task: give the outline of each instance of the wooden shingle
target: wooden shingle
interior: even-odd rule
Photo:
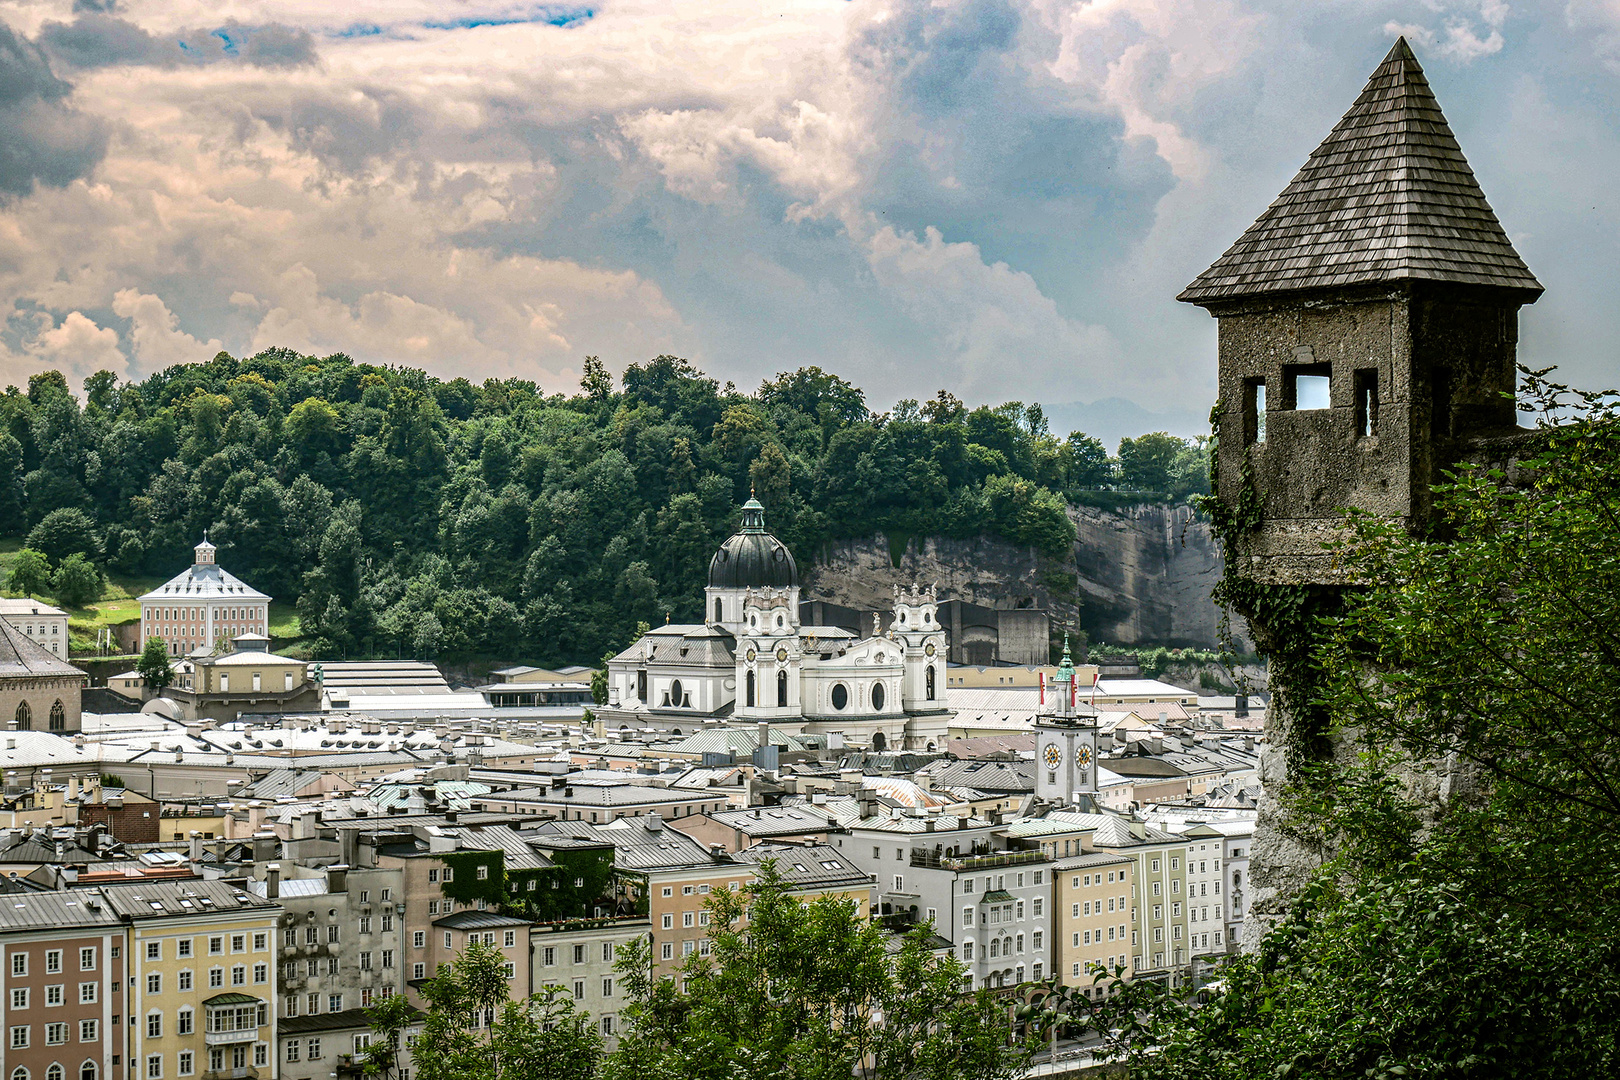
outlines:
[[[1237,242],[1178,296],[1179,301],[1203,304],[1283,292],[1418,279],[1501,287],[1538,295],[1543,289],[1512,245],[1483,194],[1405,38],[1397,41],[1351,108],[1279,196]]]

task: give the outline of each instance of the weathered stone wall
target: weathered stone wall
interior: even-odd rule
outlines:
[[[1223,572],[1220,550],[1207,523],[1188,507],[1146,506],[1119,511],[1070,507],[1077,537],[1070,559],[1044,559],[1033,550],[990,537],[961,540],[938,537],[909,537],[896,565],[887,537],[880,535],[825,545],[804,568],[803,593],[805,600],[824,600],[860,609],[887,609],[895,584],[938,583],[940,596],[1003,609],[1032,606],[1050,610],[1055,626],[1078,624],[1092,639],[1123,645],[1178,645],[1211,648],[1219,645],[1219,611],[1210,599],[1210,591]]]

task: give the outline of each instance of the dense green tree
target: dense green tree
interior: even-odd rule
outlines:
[[[101,542],[94,521],[87,513],[77,507],[53,509],[30,530],[26,543],[27,547],[42,552],[54,562],[59,562],[71,554],[78,553],[94,558],[100,556]]]
[[[81,607],[100,599],[105,587],[105,578],[101,569],[80,552],[74,552],[63,559],[52,578],[53,590],[58,601],[68,607]]]
[[[575,1009],[571,993],[553,985],[523,1001],[510,1001],[510,983],[505,970],[506,958],[495,946],[471,944],[423,986],[422,994],[429,1008],[410,1052],[415,1074],[423,1080],[592,1080],[602,1055],[602,1041],[588,1014]],[[396,1047],[367,1057],[366,1066],[381,1073],[398,1060],[399,1033],[412,1017],[396,1004],[377,1016],[385,1041]]]
[[[640,937],[619,951],[618,970],[628,1005],[622,1009],[620,1047],[604,1061],[603,1080],[728,1080],[732,1077],[843,1080],[856,1076],[897,1080],[1010,1080],[1026,1067],[1031,1047],[1012,1039],[1007,1008],[987,991],[963,994],[963,968],[953,955],[933,951],[930,926],[912,931],[894,953],[885,944],[885,931],[842,897],[824,896],[805,904],[787,888],[772,861],[765,861],[755,882],[739,893],[721,889],[710,897],[710,955],[694,954],[681,969],[684,991],[672,980],[655,978],[649,945]]]
[[[18,552],[12,567],[8,583],[10,590],[26,596],[47,591],[51,582],[51,572],[47,555],[32,548],[25,547]]]
[[[160,693],[173,683],[174,675],[169,659],[168,649],[164,641],[155,636],[147,640],[137,665],[137,670],[149,688]]]

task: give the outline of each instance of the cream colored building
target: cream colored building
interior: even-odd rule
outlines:
[[[0,598],[0,616],[17,630],[36,642],[56,657],[65,659],[69,654],[69,630],[67,613],[44,602],[26,598]]]
[[[1096,973],[1123,970],[1125,979],[1132,974],[1130,935],[1134,860],[1128,856],[1109,852],[1095,852],[1060,862],[1054,869],[1055,909],[1056,973],[1068,985],[1081,987],[1087,997],[1093,997]]]
[[[216,547],[205,539],[195,547],[195,565],[165,584],[141,596],[141,642],[157,637],[165,642],[171,655],[185,655],[246,634],[267,635],[269,596],[255,590],[215,563]]]

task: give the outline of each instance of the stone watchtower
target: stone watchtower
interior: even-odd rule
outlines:
[[[1403,38],[1395,44],[1354,104],[1286,188],[1234,245],[1177,297],[1205,308],[1219,320],[1218,494],[1234,509],[1250,482],[1260,518],[1227,553],[1231,568],[1255,581],[1309,584],[1338,580],[1320,543],[1332,533],[1343,509],[1354,508],[1422,523],[1428,511],[1430,485],[1481,436],[1513,429],[1518,309],[1540,297],[1542,287],[1513,248],[1464,157],[1412,52]]]
[[[1334,753],[1309,705],[1310,656],[1309,615],[1334,611],[1353,580],[1323,546],[1340,532],[1346,508],[1397,518],[1417,530],[1430,516],[1430,490],[1445,470],[1515,431],[1517,312],[1543,292],[1489,206],[1405,39],[1396,42],[1356,101],[1287,187],[1235,244],[1177,298],[1207,308],[1219,321],[1218,453],[1214,477],[1227,570],[1223,597],[1249,619],[1256,642],[1269,653],[1273,695],[1260,773],[1266,789],[1255,838],[1246,944],[1252,946],[1317,861],[1285,840],[1277,797],[1300,763]]]

